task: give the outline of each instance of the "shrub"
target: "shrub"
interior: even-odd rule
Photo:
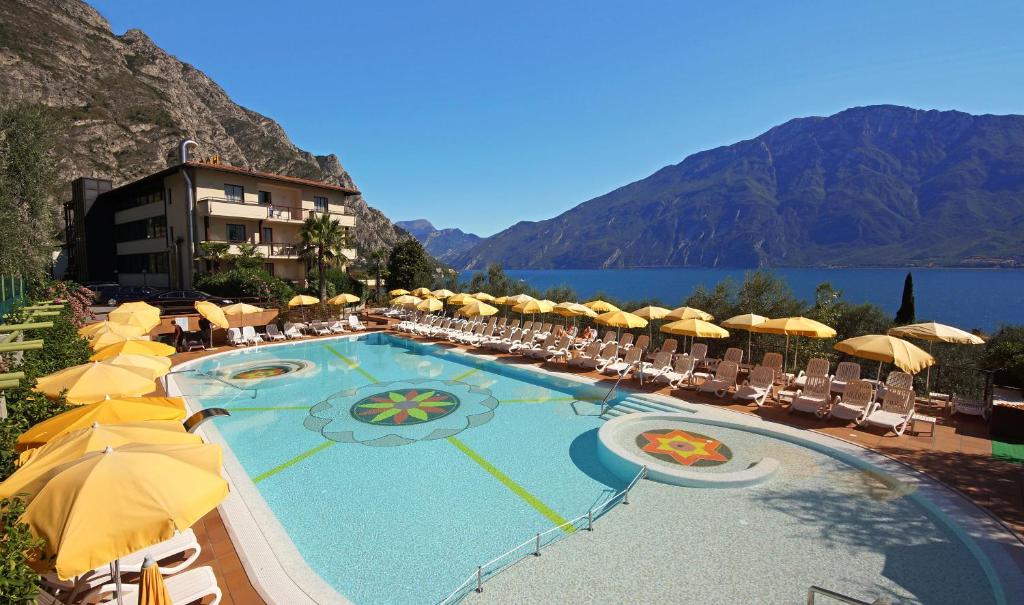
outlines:
[[[1024,387],[1024,326],[1003,326],[987,343],[983,363],[986,368],[995,371],[995,383],[1008,386]]]
[[[229,270],[216,273],[201,274],[196,280],[195,284],[197,288],[219,296],[229,297],[252,297],[268,300],[279,308],[285,307],[288,301],[295,293],[291,286],[283,280],[271,275],[261,268],[241,267],[236,267]]]
[[[12,498],[0,500],[0,559],[0,602],[5,603],[25,605],[33,603],[38,590],[38,575],[29,565],[31,553],[41,548],[44,543],[32,535],[28,527],[18,521],[26,506],[21,499]]]

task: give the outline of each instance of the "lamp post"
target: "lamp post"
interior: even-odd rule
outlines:
[[[141,271],[143,280],[143,287],[147,287],[147,269],[143,268]]]

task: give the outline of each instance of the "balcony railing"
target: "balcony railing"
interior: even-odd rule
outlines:
[[[313,215],[324,213],[323,210],[301,208],[289,205],[280,205],[256,203],[213,197],[199,199],[198,203],[207,203],[208,212],[212,215],[241,216],[254,219],[264,219],[291,222],[301,222]],[[339,217],[353,217],[342,207],[333,207],[328,206],[326,213]],[[230,210],[231,206],[235,206],[246,209],[237,213]],[[214,204],[225,204],[230,205],[225,208],[219,208]],[[347,222],[343,220],[343,225]]]
[[[240,250],[238,246],[247,244],[254,245],[264,258],[298,258],[298,244],[294,243],[230,241],[222,240],[205,240],[211,242],[229,244],[230,247],[228,251],[231,254],[239,254]]]

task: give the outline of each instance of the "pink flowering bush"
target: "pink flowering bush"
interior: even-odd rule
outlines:
[[[69,312],[68,318],[74,327],[79,327],[96,319],[88,307],[92,304],[96,294],[88,289],[73,282],[65,281],[53,281],[41,287],[42,294],[36,297],[36,302],[43,302],[42,298],[51,302],[67,305]]]

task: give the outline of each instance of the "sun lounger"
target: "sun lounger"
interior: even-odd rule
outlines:
[[[620,350],[624,351],[633,345],[634,334],[627,332],[621,335],[618,341],[618,345]]]
[[[347,331],[342,321],[338,320],[338,321],[329,322],[328,327],[331,333],[338,334],[345,333]]]
[[[831,386],[832,392],[843,393],[848,383],[860,379],[861,369],[860,363],[852,362],[840,362],[832,379]]]
[[[914,395],[913,391],[896,387],[888,388],[882,401],[871,405],[860,425],[866,425],[883,427],[894,432],[897,436],[902,435],[912,420],[914,413]]]
[[[172,605],[185,605],[205,599],[210,598],[208,605],[219,605],[222,598],[222,593],[217,583],[216,578],[211,567],[203,566],[166,578],[164,582],[171,599]],[[138,605],[139,586],[135,584],[122,584],[124,605]],[[118,602],[115,592],[116,588],[115,584],[109,584],[103,587],[102,592],[110,598],[98,602],[114,604]]]
[[[801,371],[791,383],[799,388],[803,388],[807,382],[807,378],[812,376],[817,377],[828,377],[830,364],[826,359],[818,358],[811,358],[808,362],[806,369]]]
[[[658,351],[651,362],[642,362],[633,375],[635,379],[636,377],[642,382],[651,382],[663,374],[672,370],[672,352],[666,351]]]
[[[536,343],[519,351],[523,355],[533,358],[543,358],[547,356],[549,347],[554,347],[558,339],[554,334],[548,334],[541,343]]]
[[[591,341],[581,352],[578,356],[569,359],[566,363],[570,366],[579,367],[584,367],[584,363],[589,363],[589,360],[595,359],[599,354],[602,347],[602,343],[598,341]]]
[[[836,398],[828,412],[828,417],[855,421],[859,424],[866,416],[874,400],[874,386],[868,381],[858,379],[847,382],[840,396]]]
[[[568,334],[564,334],[558,337],[554,345],[548,347],[544,356],[547,361],[553,361],[559,358],[568,358],[571,350],[571,338]]]
[[[618,360],[600,367],[597,369],[604,374],[615,374],[620,376],[624,376],[637,367],[641,362],[643,353],[643,349],[637,348],[631,348],[626,352],[625,356]]]
[[[241,333],[242,337],[247,343],[252,344],[258,344],[263,341],[259,334],[255,331],[255,327],[251,326],[244,326]]]
[[[657,354],[664,352],[674,355],[678,347],[678,343],[677,339],[672,338],[668,338],[663,341],[661,346],[658,350],[653,352],[648,355],[648,360],[653,361]]]
[[[751,370],[747,379],[742,385],[738,387],[734,395],[735,400],[753,401],[757,407],[763,407],[771,394],[775,383],[775,378],[776,374],[774,368],[759,365]]]
[[[296,324],[292,323],[285,323],[284,328],[284,335],[289,339],[295,339],[304,337],[301,330]]]
[[[796,411],[817,414],[820,418],[827,411],[831,397],[830,385],[831,380],[828,376],[806,375],[803,389],[798,389],[789,407],[789,413]]]
[[[727,349],[723,357],[723,361],[729,361],[734,363],[738,366],[742,364],[744,353],[743,349],[732,347]]]
[[[730,388],[736,387],[736,383],[738,372],[738,364],[732,361],[721,361],[718,365],[715,371],[714,377],[702,383],[698,388],[698,392],[712,392],[719,397],[724,397]]]
[[[613,341],[602,344],[598,353],[594,358],[586,357],[581,358],[580,367],[599,370],[603,367],[618,360],[617,353],[618,346],[617,342]]]
[[[367,326],[362,323],[355,314],[349,314],[348,319],[348,326],[350,330],[355,331],[363,331],[367,329]]]
[[[281,332],[276,324],[272,323],[266,325],[265,329],[267,338],[277,341],[280,340],[286,340],[287,337]]]
[[[518,354],[521,350],[533,347],[533,331],[525,330],[520,333],[519,339],[511,343],[507,349],[503,348],[499,349],[512,354]]]
[[[327,323],[322,321],[312,322],[309,327],[310,331],[317,335],[327,335],[331,334],[331,330]]]
[[[624,348],[628,350],[628,349],[633,348],[647,349],[650,343],[650,337],[645,334],[641,334],[636,340],[636,341],[630,344],[624,345]]]
[[[656,379],[656,382],[664,382],[669,384],[672,389],[680,389],[684,384],[688,385],[692,383],[693,377],[693,369],[697,360],[689,356],[679,356],[676,359],[672,370],[663,374]]]
[[[884,399],[885,390],[889,387],[895,387],[904,389],[913,390],[913,376],[905,372],[894,370],[888,374],[885,384],[879,388],[875,395],[878,400]]]
[[[781,384],[784,378],[783,363],[783,358],[782,354],[775,352],[766,352],[763,356],[762,361],[760,365],[766,367],[771,368],[775,373],[775,382]]]
[[[247,344],[247,340],[243,337],[240,329],[233,327],[227,329],[227,342],[234,346],[243,346]]]

